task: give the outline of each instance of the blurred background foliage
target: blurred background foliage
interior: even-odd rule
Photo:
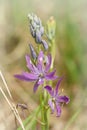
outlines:
[[[28,44],[32,42],[35,47],[34,41],[30,34],[29,28],[29,24],[28,20],[27,15],[32,12],[36,14],[40,17],[42,21],[44,26],[45,26],[48,19],[52,16],[55,18],[57,26],[56,31],[56,55],[55,62],[54,66],[56,67],[58,75],[61,76],[61,75],[65,75],[65,79],[62,84],[62,89],[63,87],[66,94],[67,92],[70,97],[71,101],[69,105],[64,107],[63,113],[61,118],[57,119],[53,116],[50,118],[52,118],[50,122],[52,130],[60,129],[63,130],[65,125],[65,130],[87,130],[86,120],[87,120],[86,113],[87,115],[87,93],[86,95],[87,89],[87,48],[87,13],[86,15],[87,10],[86,5],[87,7],[87,1],[85,0],[80,0],[74,1],[70,0],[64,1],[66,0],[43,0],[45,1],[37,0],[0,0],[0,69],[2,70],[9,85],[15,101],[15,103],[20,102],[24,102],[28,104],[30,108],[30,104],[31,105],[33,110],[38,103],[38,94],[34,95],[33,96],[32,88],[32,84],[28,83],[25,83],[14,79],[13,76],[16,73],[20,72],[26,68],[25,58],[25,54],[29,52]],[[10,125],[12,117],[6,121],[4,121],[6,114],[9,116],[6,112],[10,110],[8,109],[3,109],[3,105],[4,105],[8,108],[2,96],[2,98],[0,100],[1,104],[0,106],[1,110],[0,114],[3,113],[1,116],[0,121],[0,128],[3,130],[6,128],[10,130]],[[9,121],[9,126],[8,124]],[[15,129],[15,124],[14,127]],[[12,127],[11,130],[13,129]],[[1,97],[1,93],[0,96]]]

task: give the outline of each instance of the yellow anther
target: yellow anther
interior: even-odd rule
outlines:
[[[62,93],[64,90],[65,89],[62,89]]]

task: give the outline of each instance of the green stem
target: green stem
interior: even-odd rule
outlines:
[[[38,44],[38,52],[42,51],[41,50],[41,46],[38,42],[39,46]]]
[[[41,115],[42,121],[44,124],[45,125],[42,124],[41,126],[42,130],[49,130],[48,117],[48,111],[46,107],[47,105],[48,99],[47,101],[48,96],[47,95],[47,91],[45,89],[43,94],[42,92],[41,95],[40,99],[41,103]]]
[[[48,101],[48,94],[46,90],[44,90],[44,117],[46,126],[45,124],[45,130],[48,130],[49,129],[48,120],[48,111],[46,107],[47,107]]]

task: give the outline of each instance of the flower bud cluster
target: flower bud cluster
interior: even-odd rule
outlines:
[[[48,21],[47,20],[46,31],[46,35],[49,41],[50,40],[51,42],[52,38],[53,40],[55,36],[56,24],[56,23],[53,16],[52,15]]]
[[[28,16],[30,24],[29,28],[30,27],[31,36],[32,34],[33,38],[35,38],[36,43],[41,44],[42,44],[45,50],[49,49],[48,48],[48,45],[46,41],[42,39],[42,37],[44,33],[44,26],[43,28],[42,23],[40,19],[41,18],[38,18],[35,14],[31,13],[33,14],[29,14]]]

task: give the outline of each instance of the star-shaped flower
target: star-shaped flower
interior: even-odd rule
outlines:
[[[26,55],[26,58],[27,66],[30,71],[31,72],[24,72],[21,74],[16,74],[15,77],[21,80],[30,81],[36,81],[35,86],[34,84],[34,89],[33,89],[34,91],[35,93],[39,85],[43,84],[44,82],[44,80],[54,80],[58,77],[56,76],[55,75],[56,70],[55,72],[55,70],[51,72],[49,72],[51,64],[52,58],[51,60],[51,55],[50,54],[47,56],[46,63],[44,63],[45,54],[44,56],[43,51],[40,51],[40,52],[37,58],[37,62],[36,65],[32,63],[31,59],[30,61],[30,56],[28,55]]]
[[[45,86],[44,88],[47,90],[51,97],[48,102],[49,105],[52,111],[53,114],[56,108],[57,117],[58,115],[58,118],[61,114],[61,103],[67,103],[65,104],[69,103],[70,99],[68,98],[70,97],[64,96],[59,95],[59,91],[58,93],[59,89],[59,86],[61,82],[61,80],[64,78],[60,78],[57,84],[55,90],[54,88],[53,90],[51,86]]]

